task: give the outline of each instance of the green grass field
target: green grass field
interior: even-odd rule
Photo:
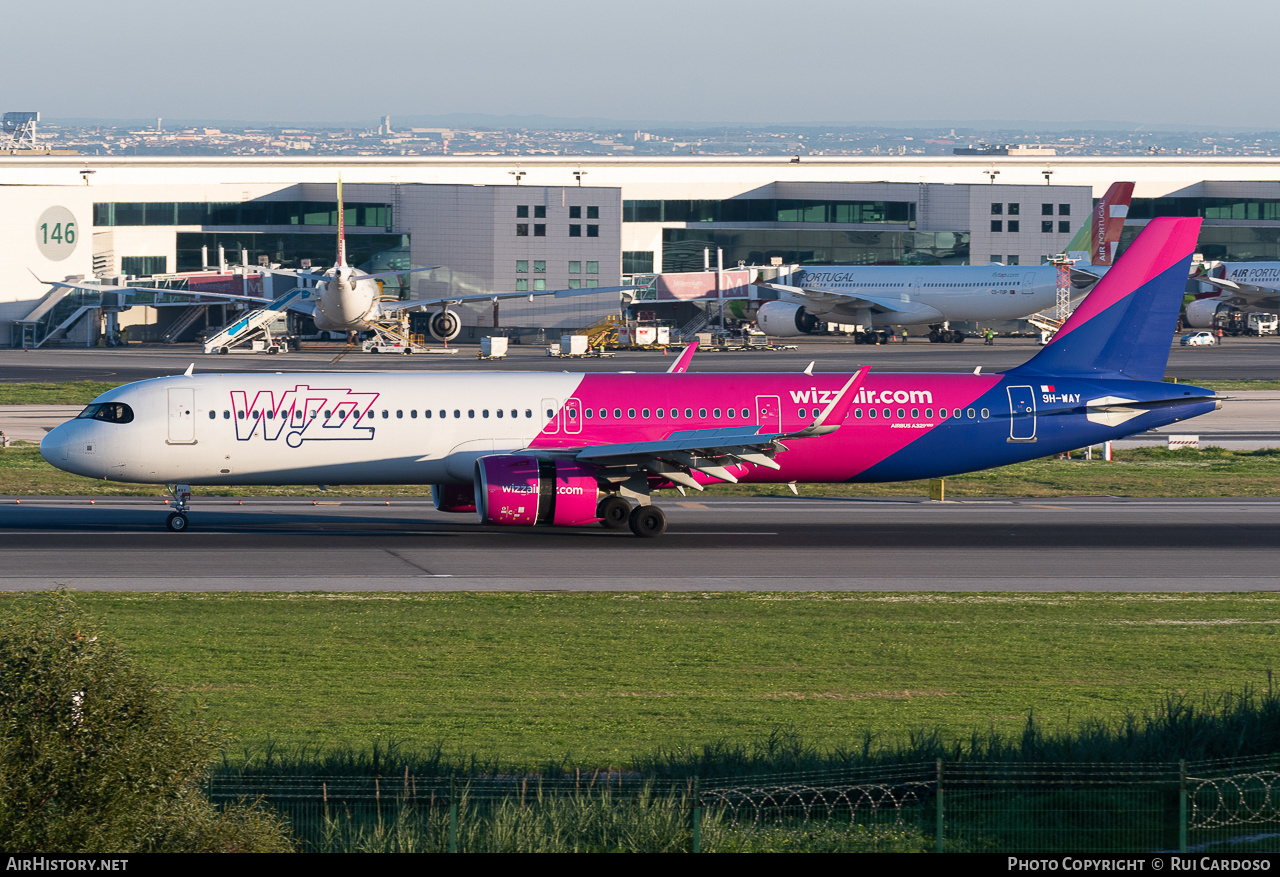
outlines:
[[[780,728],[792,728],[817,747],[855,747],[866,730],[885,742],[902,742],[912,730],[933,729],[960,740],[976,730],[1018,732],[1032,710],[1046,729],[1148,708],[1167,692],[1207,693],[1267,684],[1267,672],[1280,656],[1280,595],[1092,595],[660,594],[78,595],[78,602],[176,690],[202,699],[236,739],[230,758],[263,752],[269,740],[288,749],[369,748],[392,741],[531,766],[562,759],[581,766],[620,765],[659,748],[757,740]]]

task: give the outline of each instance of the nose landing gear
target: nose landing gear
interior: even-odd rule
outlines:
[[[173,532],[183,532],[188,528],[189,522],[187,516],[190,503],[191,487],[187,484],[167,484],[166,487],[173,499],[173,510],[166,519],[166,527]]]

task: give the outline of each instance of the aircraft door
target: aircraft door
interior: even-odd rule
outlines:
[[[1033,389],[1031,386],[1012,386],[1007,389],[1010,406],[1010,434],[1008,442],[1036,442],[1036,413]]]
[[[1036,279],[1034,273],[1027,273],[1022,276],[1020,292],[1024,294],[1034,294],[1036,290]]]
[[[168,390],[168,444],[194,444],[196,440],[194,436],[194,390],[190,388],[176,388]]]
[[[572,397],[567,400],[562,415],[565,434],[580,434],[582,429],[582,423],[583,413],[580,400]]]
[[[548,398],[542,400],[540,412],[542,427],[542,431],[548,433],[555,433],[559,431],[560,421],[559,413],[560,405],[559,400]]]
[[[762,432],[781,432],[781,413],[780,396],[756,396],[757,420]]]

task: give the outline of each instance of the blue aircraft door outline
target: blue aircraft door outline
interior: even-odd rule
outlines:
[[[1036,442],[1036,414],[1034,394],[1032,386],[1009,386],[1007,390],[1010,407],[1010,434],[1008,442]]]

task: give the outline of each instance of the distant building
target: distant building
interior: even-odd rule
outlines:
[[[1152,216],[1203,216],[1200,250],[1211,259],[1280,261],[1280,159],[1205,156],[1059,157],[1049,167],[1038,150],[1034,155],[829,157],[621,156],[188,157],[0,156],[0,344],[14,344],[21,334],[16,325],[40,311],[49,289],[33,277],[156,275],[218,266],[220,249],[231,264],[268,262],[289,267],[332,264],[336,229],[335,182],[342,175],[348,210],[346,223],[351,261],[361,267],[446,266],[387,293],[410,297],[616,285],[627,275],[702,269],[707,251],[723,250],[726,268],[743,263],[856,264],[1038,263],[1063,249],[1098,198],[1114,180],[1137,181],[1125,242]],[[496,309],[500,326],[579,328],[618,308],[616,294],[559,300],[505,301]],[[465,325],[491,326],[493,306],[463,307]],[[94,314],[86,311],[81,328],[63,335],[82,342],[92,338]]]

